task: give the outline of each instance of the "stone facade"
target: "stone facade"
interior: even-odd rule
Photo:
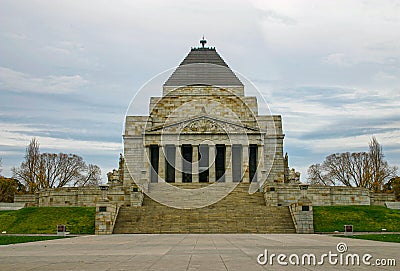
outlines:
[[[264,183],[273,182],[287,183],[298,181],[299,175],[289,170],[287,157],[283,153],[283,135],[281,115],[259,115],[257,97],[245,96],[244,86],[224,62],[213,48],[194,48],[164,85],[162,97],[150,97],[149,116],[138,116],[130,115],[126,117],[124,137],[124,152],[125,164],[123,178],[123,187],[139,187],[140,191],[148,192],[150,183],[167,182],[171,183],[200,182],[213,183],[217,181],[229,183],[236,182],[258,183],[260,188]],[[211,73],[212,69],[218,71],[225,80],[220,80]],[[201,160],[200,148],[204,148],[207,161]],[[222,163],[218,158],[220,153],[224,154]],[[213,85],[217,80],[219,85]]]

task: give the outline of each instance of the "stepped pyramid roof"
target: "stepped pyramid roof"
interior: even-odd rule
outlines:
[[[214,47],[204,47],[206,42],[204,39],[200,41],[202,43],[202,47],[193,48],[165,83],[164,86],[171,87],[175,87],[195,85],[211,85],[223,87],[226,86],[243,86],[242,83],[217,52]]]

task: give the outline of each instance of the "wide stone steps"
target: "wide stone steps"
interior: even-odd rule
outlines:
[[[248,192],[248,185],[241,184],[226,197],[220,201],[212,205],[197,209],[177,209],[166,206],[159,203],[146,196],[141,207],[121,207],[116,222],[114,229],[114,233],[295,233],[294,227],[288,207],[275,207],[265,206],[263,194],[259,192],[249,195]]]

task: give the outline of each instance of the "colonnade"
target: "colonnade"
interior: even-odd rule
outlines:
[[[225,144],[209,145],[193,145],[189,144],[175,145],[150,145],[146,146],[149,157],[151,170],[150,179],[151,182],[158,182],[162,180],[179,183],[186,182],[213,182],[217,181],[222,182],[248,182],[257,180],[257,171],[258,161],[262,156],[261,147],[255,144],[245,145],[237,144],[229,145]]]

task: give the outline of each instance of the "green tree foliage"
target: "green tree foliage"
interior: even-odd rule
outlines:
[[[18,180],[11,178],[6,178],[2,176],[0,176],[0,202],[13,202],[14,196],[15,194],[24,193],[25,191],[25,186],[18,181]]]
[[[398,176],[395,177],[389,180],[384,186],[384,191],[387,192],[391,192],[395,194],[397,202],[398,201],[400,201],[400,177]]]

